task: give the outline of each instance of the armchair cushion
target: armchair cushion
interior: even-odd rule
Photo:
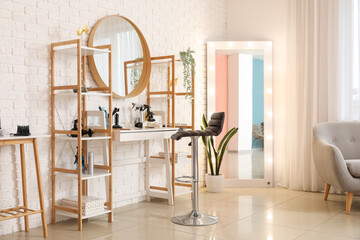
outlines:
[[[345,160],[345,162],[350,173],[353,177],[360,178],[360,159],[347,159],[349,160]]]

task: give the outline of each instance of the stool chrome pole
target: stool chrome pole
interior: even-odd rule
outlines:
[[[199,211],[198,198],[198,183],[199,179],[198,156],[198,137],[195,136],[191,137],[192,161],[192,177],[190,178],[192,183],[192,205],[193,209],[190,213],[172,218],[172,222],[176,224],[190,226],[205,226],[214,224],[220,221],[218,217],[217,217],[204,214]],[[188,176],[184,178],[189,178]],[[176,180],[179,181],[181,180]]]

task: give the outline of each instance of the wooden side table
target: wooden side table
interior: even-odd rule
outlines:
[[[28,232],[29,230],[29,215],[36,214],[40,213],[42,218],[43,232],[44,237],[48,237],[47,227],[46,220],[44,204],[43,195],[41,176],[40,169],[39,158],[37,144],[37,138],[44,137],[51,137],[49,136],[44,135],[40,136],[20,136],[12,137],[8,136],[0,137],[0,146],[9,145],[13,145],[20,144],[21,168],[22,181],[23,195],[23,206],[19,206],[11,208],[0,210],[0,221],[17,218],[24,217],[25,223],[25,231]],[[25,158],[25,153],[24,144],[33,144],[34,155],[36,171],[38,187],[40,206],[41,210],[33,210],[28,208],[27,191],[26,173]]]

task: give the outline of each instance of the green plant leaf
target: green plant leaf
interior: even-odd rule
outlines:
[[[207,141],[208,145],[206,151],[207,151],[207,155],[208,159],[211,172],[211,175],[214,175],[214,167],[212,161],[212,156],[211,152],[210,143],[211,142]],[[209,148],[209,152],[208,150]]]
[[[228,132],[224,137],[222,140],[223,140],[223,144],[221,148],[219,146],[218,153],[218,159],[216,168],[216,172],[219,172],[220,170],[222,160],[223,156],[226,151],[226,150],[228,143],[233,136],[235,135],[238,130],[238,128],[232,128],[232,129],[228,131]]]
[[[218,147],[218,154],[220,150],[221,149],[223,144],[224,144],[224,142],[231,133],[235,128],[234,126],[233,128],[228,131],[222,139]]]
[[[239,128],[234,128],[232,129],[227,133],[231,132],[230,133],[227,137],[223,144],[221,150],[220,148],[220,153],[218,157],[219,163],[217,167],[216,168],[216,175],[219,175],[221,165],[223,158],[225,152],[229,142],[233,136],[237,133],[238,129]]]
[[[207,138],[205,136],[201,136],[202,141],[205,147],[207,147]],[[203,130],[203,128],[201,125],[201,130]]]
[[[209,151],[206,150],[206,154],[208,161],[211,173],[211,175],[214,175],[214,171],[213,166],[211,160],[211,153],[210,155]]]
[[[213,136],[210,136],[209,139],[210,142],[215,155],[215,157],[217,157],[217,153],[215,147],[214,140]]]
[[[208,160],[209,165],[211,173],[211,175],[214,175],[214,169],[213,164],[211,160],[212,160],[211,147],[210,149],[209,137],[203,136],[201,136],[202,141],[205,147],[206,152],[206,156]],[[204,130],[204,128],[205,127],[201,126],[201,130]],[[206,119],[204,118],[205,119],[205,123],[206,123]]]
[[[208,126],[208,124],[205,116],[204,113],[202,118],[203,126],[205,128],[209,127]],[[202,130],[204,130],[203,127]]]
[[[214,153],[215,165],[215,167],[217,167],[218,161],[218,154],[215,147],[214,141],[214,137],[212,136],[210,136],[209,139],[209,141],[211,144],[212,149]],[[210,150],[211,152],[211,149]]]

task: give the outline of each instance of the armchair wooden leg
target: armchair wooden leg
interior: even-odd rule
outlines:
[[[325,184],[324,197],[325,202],[326,201],[328,197],[329,192],[331,185],[327,183]]]
[[[353,195],[353,192],[347,192],[346,203],[346,214],[349,215],[351,207]]]

